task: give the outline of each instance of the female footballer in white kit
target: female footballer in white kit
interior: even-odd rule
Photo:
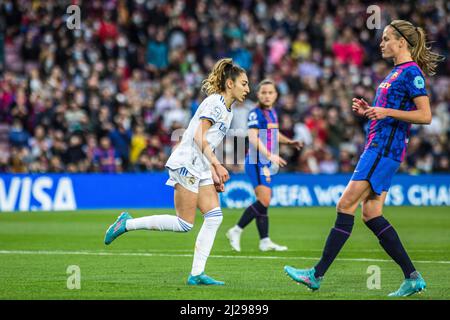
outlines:
[[[187,232],[192,229],[194,222],[197,208],[202,212],[204,221],[196,240],[192,269],[187,282],[190,285],[223,285],[224,282],[215,280],[204,273],[206,262],[212,248],[216,233],[223,219],[218,196],[218,192],[224,191],[224,184],[229,178],[229,174],[216,157],[213,151],[222,141],[228,131],[233,116],[232,105],[235,101],[243,102],[250,91],[246,71],[233,63],[232,59],[221,59],[216,63],[208,77],[203,82],[202,90],[209,96],[200,105],[190,122],[188,128],[184,133],[181,141],[169,158],[166,164],[170,177],[166,184],[174,187],[174,200],[176,215],[155,215],[132,219],[128,212],[123,212],[118,218],[108,229],[105,236],[105,244],[110,244],[115,238],[128,231],[143,229],[162,231]]]

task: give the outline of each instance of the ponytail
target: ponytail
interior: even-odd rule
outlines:
[[[411,52],[413,60],[417,62],[420,67],[429,75],[434,75],[438,62],[444,60],[444,57],[436,53],[431,51],[431,47],[426,45],[426,35],[424,30],[420,27],[417,28],[418,40],[416,46],[413,47]]]
[[[230,79],[235,81],[238,76],[246,71],[240,67],[234,64],[232,58],[225,58],[218,61],[214,66],[212,70],[206,79],[202,83],[202,91],[209,95],[216,93],[224,92],[226,89],[226,80]]]
[[[411,53],[412,58],[426,74],[431,76],[435,74],[438,62],[444,60],[444,57],[436,53],[431,51],[431,46],[427,46],[426,39],[426,34],[423,28],[419,27],[415,27],[410,22],[403,20],[394,20],[389,24],[393,28],[397,38],[403,37],[408,42],[408,48]]]

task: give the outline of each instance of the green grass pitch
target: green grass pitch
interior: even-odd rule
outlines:
[[[203,219],[198,214],[194,230],[186,234],[143,230],[127,233],[117,239],[108,247],[103,244],[105,230],[116,218],[119,212],[115,210],[59,212],[0,213],[0,299],[157,299],[164,300],[231,299],[269,300],[306,299],[386,299],[388,293],[397,289],[402,281],[403,275],[400,269],[380,247],[376,238],[364,225],[358,212],[353,233],[335,262],[328,271],[319,291],[313,292],[297,285],[284,274],[283,266],[287,264],[303,268],[312,266],[319,257],[329,231],[335,220],[335,208],[271,208],[269,212],[270,218],[270,235],[274,241],[289,247],[287,252],[259,252],[256,227],[253,221],[244,231],[241,242],[242,253],[232,252],[225,234],[226,230],[235,224],[242,210],[224,209],[224,218],[206,268],[206,273],[227,283],[222,287],[192,287],[185,284],[191,268],[194,243]],[[394,225],[414,263],[427,282],[427,289],[423,294],[411,296],[407,299],[450,299],[450,210],[445,207],[387,207],[384,215]],[[81,275],[81,288],[72,290],[67,289],[67,268],[72,265],[79,266]],[[381,289],[368,289],[367,282],[370,276],[367,269],[374,265],[380,267]],[[173,213],[173,210],[153,210],[129,210],[134,217],[162,213]]]

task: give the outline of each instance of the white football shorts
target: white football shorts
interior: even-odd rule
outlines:
[[[185,188],[194,193],[198,193],[199,187],[207,185],[214,185],[212,178],[201,179],[193,175],[186,169],[186,168],[182,167],[175,170],[168,168],[170,178],[167,180],[166,185],[174,187],[178,183]]]

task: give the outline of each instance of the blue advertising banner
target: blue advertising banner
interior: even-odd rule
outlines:
[[[173,189],[165,184],[168,177],[166,172],[160,173],[134,174],[42,174],[20,175],[5,174],[0,176],[0,212],[16,211],[99,209],[173,208]],[[271,205],[276,206],[335,206],[350,178],[348,174],[326,175],[288,174],[278,174],[273,179],[273,195]],[[394,177],[392,186],[386,200],[386,205],[398,206],[402,205],[423,206],[450,206],[450,175],[421,175],[415,176],[398,174]],[[230,208],[244,208],[256,200],[249,179],[243,174],[232,174],[230,180],[225,187],[225,192],[220,195],[222,206]]]
[[[351,177],[351,174],[321,175],[299,174],[279,174],[273,177],[271,206],[335,206],[338,201]],[[393,182],[386,199],[386,205],[400,206],[404,205],[423,206],[450,206],[450,175],[407,175],[399,174],[393,177]],[[252,187],[245,175],[235,175],[226,185],[226,189],[221,198],[223,207],[243,208],[251,204],[255,199]]]

